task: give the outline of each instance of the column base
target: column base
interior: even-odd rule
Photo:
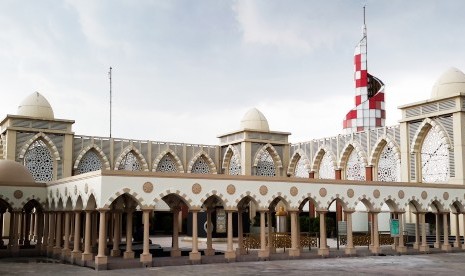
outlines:
[[[62,249],[61,252],[61,258],[64,260],[66,260],[66,257],[69,257],[71,253],[71,250],[69,249]]]
[[[346,246],[345,250],[345,254],[350,256],[352,255],[356,255],[357,250],[355,250],[357,249],[353,247],[351,248],[347,248]]]
[[[47,246],[46,253],[48,257],[53,257],[53,248],[54,250],[53,246],[49,246],[51,245]]]
[[[270,254],[268,249],[264,249],[266,250],[260,250],[258,251],[258,255],[259,259],[268,259]]]
[[[77,252],[72,251],[71,254],[70,260],[71,264],[76,264],[76,261],[82,258],[82,256],[81,258],[82,252],[79,251]]]
[[[457,242],[454,242],[454,247],[456,248],[461,247],[461,244]]]
[[[451,247],[452,248],[450,244],[443,244],[441,248],[442,250],[447,252],[451,251]]]
[[[296,248],[298,249],[294,249],[290,248],[288,252],[290,257],[299,257],[301,252],[300,249]]]
[[[140,257],[140,261],[143,265],[145,267],[151,267],[152,265],[152,254],[148,253],[149,254],[141,254]]]
[[[177,249],[172,249],[170,253],[170,256],[173,257],[177,257],[181,256],[181,250]]]
[[[190,252],[189,255],[189,259],[192,264],[199,264],[201,261],[201,253],[199,252]]]
[[[116,249],[112,249],[110,252],[110,256],[115,257],[120,256],[121,254],[120,250],[118,249],[114,250]]]
[[[270,254],[275,254],[276,252],[276,248],[274,247],[268,247],[267,250],[268,250]]]
[[[126,259],[134,259],[135,257],[135,253],[132,251],[125,251],[123,254],[123,258]]]
[[[42,253],[46,253],[47,249],[48,246],[43,244],[41,246],[41,251]]]
[[[465,249],[465,244],[463,244],[462,247],[462,249]]]
[[[429,252],[429,246],[427,245],[420,245],[419,251],[422,252]]]
[[[93,254],[91,253],[82,253],[81,256],[81,260],[85,262],[86,261],[91,261],[93,258]]]
[[[108,265],[108,257],[106,256],[96,256],[95,259],[95,270],[99,271],[100,270],[107,270],[108,268],[107,263]]]
[[[224,256],[226,257],[224,258],[228,260],[228,262],[235,261],[236,259],[236,255],[235,251],[226,251]]]
[[[329,256],[329,248],[319,248],[318,251],[318,255],[322,256],[323,257]]]
[[[61,256],[62,248],[60,247],[54,247],[52,251],[53,257],[56,258],[60,258]]]
[[[441,248],[441,244],[436,242],[434,244],[434,248]]]
[[[416,243],[413,244],[413,249],[419,250],[419,245]]]
[[[373,254],[377,255],[381,253],[381,248],[379,247],[373,246],[370,250],[372,254]]]
[[[204,252],[205,256],[214,256],[215,254],[215,249],[205,249]]]

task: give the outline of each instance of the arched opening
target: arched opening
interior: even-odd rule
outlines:
[[[376,168],[375,174],[378,181],[393,182],[400,182],[400,170],[401,172],[399,154],[397,151],[398,149],[391,144],[393,143],[388,143],[384,140],[382,140],[379,145],[382,149],[379,154],[377,159],[375,168]]]
[[[86,152],[82,157],[76,169],[75,170],[75,175],[77,175],[89,172],[100,170],[102,169],[102,161],[101,157],[97,151],[93,148],[92,148]]]
[[[237,204],[237,228],[238,246],[238,250],[237,250],[239,254],[244,254],[250,250],[259,249],[260,247],[260,219],[257,215],[257,210],[259,206],[255,199],[248,195],[239,200]]]
[[[428,131],[423,139],[421,146],[420,152],[421,168],[421,172],[422,182],[427,182],[431,183],[438,182],[447,182],[450,176],[449,159],[449,146],[444,140],[439,132],[436,128],[430,127]]]
[[[242,173],[241,160],[239,152],[235,146],[230,145],[227,149],[225,154],[223,158],[223,163],[222,168],[224,169],[225,173],[225,174],[232,175],[241,175]]]
[[[176,159],[173,155],[172,153],[168,152],[161,158],[155,168],[155,171],[158,172],[172,172],[174,173],[179,172],[179,167]]]
[[[24,165],[29,171],[33,177],[35,181],[40,182],[48,182],[54,180],[54,174],[55,162],[53,158],[52,159],[52,154],[47,145],[42,139],[37,139],[29,146],[24,155]]]

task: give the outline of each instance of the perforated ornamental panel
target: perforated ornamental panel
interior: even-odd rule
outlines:
[[[118,170],[134,171],[138,171],[142,170],[142,167],[139,160],[137,158],[132,151],[128,153],[127,154],[122,160],[118,168]]]
[[[36,140],[28,149],[25,154],[24,159],[24,163],[25,167],[29,170],[33,177],[35,181],[42,182],[47,182],[53,180],[53,161],[52,156],[50,152],[44,142],[40,140]]]
[[[102,164],[100,159],[96,152],[92,150],[91,150],[86,153],[85,154],[80,161],[77,169],[76,174],[81,174],[85,173],[99,170],[102,168]]]
[[[298,162],[296,164],[295,173],[295,177],[306,178],[310,177],[309,176],[309,172],[305,167],[305,163],[303,159],[304,158],[299,158]]]
[[[241,175],[241,167],[240,160],[234,155],[233,154],[230,160],[229,167],[229,175]]]
[[[346,166],[346,179],[351,180],[365,180],[365,169],[364,167],[361,159],[355,151],[353,149],[348,159]]]
[[[329,153],[325,153],[322,158],[319,168],[318,175],[320,179],[335,179],[335,168],[334,163]]]
[[[276,175],[274,162],[269,152],[265,150],[262,155],[261,155],[257,164],[256,175],[261,176],[265,176],[272,177]]]
[[[166,154],[160,161],[157,166],[156,171],[159,172],[178,172],[178,169],[176,163],[173,158],[170,154]]]
[[[200,156],[195,162],[193,166],[191,171],[192,173],[203,174],[209,174],[210,172],[210,168],[204,156]]]
[[[447,145],[442,141],[439,133],[433,128],[428,132],[425,138],[422,145],[421,152],[422,176],[423,182],[446,182],[449,178],[449,151]]]
[[[377,169],[378,181],[395,182],[400,181],[400,165],[397,161],[396,156],[392,148],[387,145],[385,145],[380,155]]]

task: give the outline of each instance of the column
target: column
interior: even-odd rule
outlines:
[[[36,244],[35,247],[39,252],[40,254],[42,247],[42,239],[44,235],[44,213],[42,212],[36,212],[36,221],[35,225],[37,230],[35,233]]]
[[[421,239],[420,252],[428,252],[429,250],[429,246],[427,245],[426,238],[426,228],[425,217],[426,213],[422,212],[423,213],[419,213],[421,222],[421,235],[422,235]]]
[[[434,244],[434,248],[439,248],[441,247],[440,238],[440,229],[439,216],[440,218],[439,212],[436,212],[435,215],[436,224],[435,222],[436,232],[436,240]]]
[[[215,251],[212,246],[212,222],[211,217],[213,210],[212,208],[207,208],[207,247],[204,252],[205,255],[207,256],[211,256],[215,255]]]
[[[114,214],[114,223],[113,242],[113,247],[110,253],[111,256],[120,256],[120,247],[119,249],[120,243],[120,234],[121,226],[120,228],[121,220],[121,212],[119,211],[115,211]]]
[[[300,256],[300,251],[298,243],[298,234],[297,215],[297,211],[289,211],[291,220],[291,247],[289,250],[289,256],[293,257],[297,257]]]
[[[20,245],[24,245],[25,238],[26,234],[25,232],[26,218],[26,214],[25,212],[21,212],[20,215],[20,232],[19,230],[20,234],[19,243]]]
[[[4,210],[0,210],[0,247],[4,245],[3,236],[3,228],[4,222],[3,224],[4,214],[5,211]]]
[[[192,216],[192,250],[189,254],[189,260],[193,263],[200,263],[201,258],[201,254],[198,250],[198,229],[197,214],[199,210],[191,210]]]
[[[126,217],[127,218],[126,223],[126,250],[123,255],[124,260],[125,259],[134,259],[134,253],[132,249],[133,229],[133,211],[128,209]]]
[[[373,234],[373,247],[371,248],[371,252],[376,255],[380,253],[381,252],[379,240],[378,220],[378,213],[380,212],[372,212],[372,216]]]
[[[66,211],[68,212],[65,212],[65,222],[64,233],[64,245],[62,251],[62,259],[66,260],[65,259],[66,257],[70,255],[69,241],[70,231],[70,212]]]
[[[353,240],[352,223],[352,215],[354,211],[345,211],[347,228],[347,242],[345,250],[345,254],[348,255],[355,255],[356,253],[356,249],[353,244]]]
[[[24,212],[24,218],[25,224],[23,229],[24,231],[24,244],[25,246],[29,246],[30,244],[31,232],[31,228],[32,220],[31,222],[32,214],[30,213]]]
[[[84,244],[84,251],[81,256],[81,260],[85,262],[85,261],[89,261],[92,260],[91,241],[91,235],[92,227],[91,229],[92,215],[92,211],[86,209],[85,214],[85,223]]]
[[[443,213],[443,230],[444,242],[442,246],[442,250],[446,251],[450,251],[451,250],[451,246],[449,242],[448,217],[449,213],[448,212],[444,212],[446,213]]]
[[[55,241],[55,225],[56,227],[55,220],[55,212],[49,212],[49,233],[48,238],[49,238],[47,250],[47,256],[51,257],[53,254],[53,249]]]
[[[236,254],[239,255],[245,254],[245,251],[243,245],[243,211],[242,209],[238,209],[238,247],[236,250]]]
[[[266,248],[266,240],[265,223],[265,219],[266,211],[262,210],[260,210],[260,247],[261,245],[260,250],[258,253],[258,257],[262,259],[268,258],[269,256],[269,252]]]
[[[143,212],[143,222],[144,226],[143,243],[143,252],[140,256],[140,262],[141,262],[146,266],[152,266],[152,256],[149,251],[149,228],[150,224],[149,220],[152,209],[144,209]]]
[[[273,235],[272,228],[272,211],[270,208],[267,214],[268,222],[268,249],[270,253],[270,254],[275,253],[276,253],[276,249],[274,246],[274,242],[273,240],[275,236]],[[277,228],[276,227],[275,232],[277,232]]]
[[[63,240],[62,233],[62,212],[57,212],[56,215],[56,226],[55,245],[53,249],[53,256],[56,258],[60,256],[62,248],[61,249],[62,238]]]
[[[80,249],[80,240],[81,220],[81,212],[79,211],[75,211],[74,216],[75,214],[74,223],[73,250],[72,249],[71,256],[71,263],[75,264],[77,260],[81,258],[82,253]]]
[[[454,247],[461,247],[460,236],[459,218],[459,213],[457,213],[459,212],[455,213],[456,223],[456,240],[454,244]]]
[[[100,218],[99,223],[99,227],[98,231],[99,235],[98,246],[98,254],[95,258],[95,269],[98,270],[106,270],[107,268],[107,262],[108,258],[105,254],[106,246],[107,244],[106,213],[109,209],[99,209]]]
[[[39,218],[39,214],[36,209],[36,212],[34,214],[34,225],[32,233],[32,240],[36,241],[37,243],[38,239],[38,234]]]
[[[233,210],[226,210],[227,216],[227,249],[225,253],[225,258],[229,261],[235,261],[236,257],[236,254],[233,247]]]
[[[464,244],[462,244],[462,249],[465,249],[465,213],[462,213],[463,217],[463,222],[464,236]]]
[[[19,244],[18,237],[19,239],[18,233],[19,229],[20,211],[12,211],[11,214],[10,225],[12,225],[10,228],[10,236],[9,247],[13,254],[17,253],[19,250]]]
[[[396,249],[397,252],[402,253],[403,253],[407,252],[407,248],[405,247],[404,240],[404,234],[403,229],[404,231],[403,220],[403,214],[405,213],[398,213],[399,227],[399,244],[397,248]]]
[[[324,257],[327,256],[329,256],[329,248],[327,247],[326,232],[326,222],[325,222],[327,210],[321,210],[317,212],[319,213],[320,230],[320,247],[318,250],[318,255],[320,255]]]
[[[43,235],[43,239],[41,247],[42,254],[46,253],[46,249],[48,245],[49,235],[49,212],[44,212],[43,214],[44,220]]]
[[[418,212],[414,212],[415,216],[415,221],[416,219],[415,226],[415,242],[413,246],[414,249],[419,249],[420,243],[420,221],[419,216],[420,216]]]
[[[181,252],[179,248],[179,223],[178,218],[180,210],[180,208],[178,207],[172,209],[173,217],[173,230],[171,256],[172,257],[176,257],[181,256]]]
[[[369,249],[371,250],[372,246],[373,248],[374,243],[374,239],[373,224],[373,214],[370,212],[367,214],[370,222],[371,222],[370,225],[370,240]]]
[[[97,218],[98,213],[94,212],[91,215],[91,220],[92,220],[91,224],[92,228],[91,233],[91,247],[96,249],[98,237],[98,216]]]

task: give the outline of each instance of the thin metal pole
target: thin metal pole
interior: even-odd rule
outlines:
[[[111,139],[112,135],[112,67],[110,67],[109,70],[109,77],[110,99],[110,134],[109,136]]]

